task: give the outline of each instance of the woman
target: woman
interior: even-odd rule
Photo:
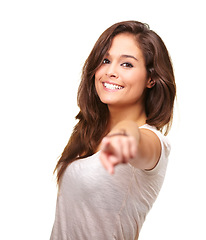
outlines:
[[[128,21],[115,24],[106,30],[99,38],[85,63],[78,92],[78,103],[80,111],[76,118],[79,120],[74,129],[69,141],[60,158],[56,167],[59,190],[57,202],[56,216],[50,240],[107,239],[124,239],[128,240],[137,239],[143,223],[148,212],[151,208],[160,190],[164,179],[170,148],[165,135],[168,133],[172,119],[174,99],[176,94],[176,89],[172,65],[166,48],[161,38],[146,25],[136,21]]]

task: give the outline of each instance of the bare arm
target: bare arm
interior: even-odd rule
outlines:
[[[130,121],[122,121],[116,125],[108,135],[104,138],[102,142],[101,147],[100,159],[103,165],[110,173],[114,173],[114,166],[121,163],[129,163],[135,167],[141,169],[146,169],[148,170],[153,168],[157,163],[159,159],[161,152],[161,145],[159,139],[156,134],[149,130],[145,129],[139,129],[136,122]],[[123,134],[125,131],[126,135]]]

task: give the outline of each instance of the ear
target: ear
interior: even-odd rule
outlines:
[[[147,86],[147,88],[151,88],[154,87],[155,83],[156,84],[155,80],[154,80],[151,78],[150,77],[148,81],[147,82],[146,88]]]

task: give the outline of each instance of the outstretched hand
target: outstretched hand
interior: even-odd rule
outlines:
[[[128,163],[129,161],[130,160],[135,158],[137,154],[137,149],[138,145],[137,141],[134,136],[129,136],[126,134],[118,133],[114,133],[116,134],[109,135],[102,139],[101,148],[100,159],[102,163],[105,168],[110,174],[114,174],[114,167],[119,164],[124,163]]]

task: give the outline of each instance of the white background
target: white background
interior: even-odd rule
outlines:
[[[0,239],[42,240],[49,239],[54,219],[57,187],[52,172],[58,158],[66,144],[75,123],[74,118],[78,111],[76,104],[76,94],[83,64],[100,34],[107,28],[114,23],[125,20],[137,20],[148,23],[164,40],[172,58],[176,77],[178,98],[175,110],[174,125],[169,137],[173,146],[166,178],[161,192],[142,229],[140,240],[156,239],[161,240],[206,239],[205,226],[206,204],[205,145],[205,90],[206,86],[205,71],[206,38],[205,27],[205,2],[200,0],[192,1],[188,0],[170,1],[161,0],[141,1],[111,1],[61,1],[47,0],[26,1],[20,0],[16,1],[4,0],[0,2],[0,153]]]

